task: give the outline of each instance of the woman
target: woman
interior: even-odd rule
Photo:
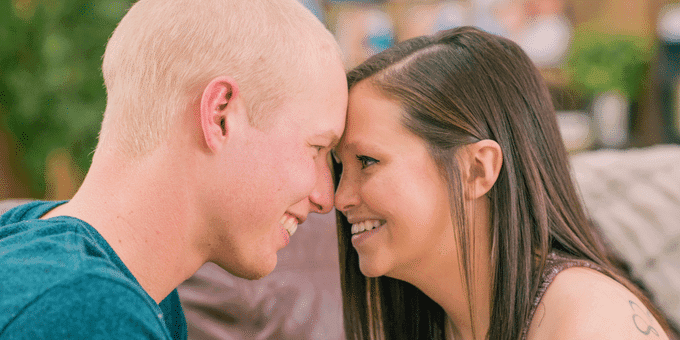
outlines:
[[[617,269],[601,237],[589,222],[570,177],[568,156],[561,139],[549,94],[535,66],[515,43],[468,26],[406,41],[373,57],[348,73],[350,95],[346,131],[336,150],[336,174],[341,174],[335,198],[340,220],[338,232],[339,237],[346,334],[351,339],[666,339],[671,335],[667,322],[642,293]]]

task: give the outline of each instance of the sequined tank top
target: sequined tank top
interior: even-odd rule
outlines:
[[[546,260],[545,270],[542,272],[541,283],[533,300],[529,316],[525,323],[522,333],[521,340],[525,340],[527,336],[530,325],[537,308],[549,286],[560,272],[566,269],[574,267],[587,267],[604,273],[600,267],[590,261],[572,258],[563,253],[555,251],[549,254]]]

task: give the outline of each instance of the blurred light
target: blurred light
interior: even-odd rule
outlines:
[[[443,5],[436,19],[434,27],[436,31],[446,30],[465,25],[467,23],[466,16],[466,10],[460,3],[456,2],[451,2]]]
[[[593,106],[593,115],[598,131],[598,138],[603,146],[617,148],[626,146],[628,139],[629,117],[629,110],[630,104],[627,98],[618,91],[609,91],[598,96],[595,100]]]
[[[382,51],[392,46],[394,42],[393,24],[389,16],[385,13],[379,10],[368,10],[366,18],[366,25],[367,35],[364,42],[369,54],[374,54]]]
[[[659,36],[664,40],[670,42],[680,42],[680,4],[675,4],[673,5],[669,5],[663,8],[660,13],[657,26],[657,32]]]
[[[594,139],[592,131],[592,125],[591,120],[587,113],[579,111],[557,111],[557,118],[561,135],[566,148],[569,152],[574,152],[588,149],[593,145]]]

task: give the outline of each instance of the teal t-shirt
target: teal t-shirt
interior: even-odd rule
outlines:
[[[92,226],[81,220],[70,217],[56,217],[41,221],[39,217],[63,202],[33,202],[15,208],[0,216],[0,339],[187,339],[186,322],[176,289],[159,304],[148,295],[106,241]]]

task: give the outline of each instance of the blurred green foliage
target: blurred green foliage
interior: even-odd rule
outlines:
[[[0,2],[0,125],[0,129],[8,131],[13,138],[23,161],[21,165],[29,175],[33,197],[43,197],[45,189],[45,161],[51,151],[62,147],[69,150],[77,166],[86,171],[90,164],[106,101],[101,69],[101,63],[106,43],[117,23],[132,4],[132,0],[8,0]]]
[[[650,38],[637,36],[617,35],[599,32],[586,25],[583,25],[575,28],[569,59],[568,57],[567,68],[572,86],[588,98],[592,98],[599,93],[613,90],[617,90],[634,102],[638,100],[643,91],[650,64],[656,53],[656,47]]]

